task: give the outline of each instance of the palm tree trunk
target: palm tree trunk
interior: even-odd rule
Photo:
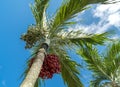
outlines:
[[[32,65],[27,75],[22,83],[20,87],[34,87],[34,85],[37,79],[39,74],[44,60],[45,54],[44,55],[45,51],[44,48],[41,48],[38,53],[35,60]]]
[[[50,43],[50,41],[48,38],[42,46],[42,48],[40,48],[35,60],[32,65],[28,73],[27,74],[27,75],[24,80],[20,86],[21,87],[34,87],[35,83],[38,78],[39,74],[41,70],[41,66],[42,67],[45,56],[46,51]]]

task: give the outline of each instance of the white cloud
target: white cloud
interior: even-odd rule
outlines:
[[[118,13],[115,13],[111,15],[110,14],[108,18],[109,24],[113,25],[117,27],[120,27],[120,12],[116,12]]]
[[[120,3],[115,3],[117,4],[113,4],[101,5],[97,5],[96,10],[95,8],[94,14],[96,17],[100,17],[101,18],[105,16],[110,15],[119,11],[120,11]]]
[[[73,27],[71,27],[69,28],[70,32],[72,30],[80,30],[84,33],[95,33],[99,34],[104,32],[107,31],[110,26],[110,24],[108,23],[105,24],[103,21],[101,21],[97,24],[94,24],[94,23],[90,25],[81,25],[79,24]]]
[[[104,25],[109,25],[108,28],[112,26],[115,26],[118,30],[120,27],[120,3],[116,3],[114,4],[100,5],[99,4],[93,12],[93,16],[99,18],[100,18],[100,22],[103,22]]]
[[[91,10],[93,14],[90,14],[94,17],[92,18],[97,18],[101,19],[97,22],[99,23],[92,23],[89,25],[79,25],[75,26],[72,28],[69,29],[71,30],[76,30],[80,29],[84,31],[85,32],[90,33],[94,33],[92,32],[97,33],[102,33],[106,31],[108,31],[108,28],[109,30],[112,26],[117,27],[114,29],[118,29],[119,33],[120,31],[120,2],[118,3],[113,4],[101,5],[97,5],[95,8],[91,8],[93,9]],[[116,38],[116,37],[117,36],[113,37]],[[79,20],[79,17],[78,18]],[[118,39],[118,36],[117,37]]]

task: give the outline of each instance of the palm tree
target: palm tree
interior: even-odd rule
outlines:
[[[80,50],[79,54],[82,54],[82,56],[87,64],[88,69],[92,71],[93,73],[93,78],[94,78],[91,82],[91,87],[120,87],[120,42],[115,42],[111,44],[107,47],[107,50],[102,54],[104,55],[101,55],[99,54],[97,49],[94,46],[91,50],[91,48],[85,48],[81,50]]]
[[[38,76],[41,70],[44,60],[46,54],[51,53],[56,54],[59,58],[59,59],[61,66],[61,74],[64,81],[68,86],[69,87],[81,87],[83,86],[78,77],[79,73],[79,70],[76,68],[80,65],[74,61],[73,62],[69,56],[68,56],[66,48],[68,49],[72,49],[76,47],[75,46],[79,47],[83,47],[86,46],[87,43],[96,45],[97,44],[103,44],[106,39],[107,41],[107,37],[108,33],[96,34],[90,34],[82,33],[82,31],[81,30],[73,31],[68,31],[68,27],[76,24],[78,22],[70,20],[78,15],[78,13],[79,13],[88,8],[88,5],[98,3],[104,3],[104,4],[108,3],[107,0],[75,0],[77,1],[71,0],[64,0],[62,4],[55,14],[52,18],[50,18],[47,16],[46,15],[46,10],[48,6],[49,0],[35,0],[35,4],[33,5],[31,5],[32,12],[35,18],[36,24],[30,25],[26,34],[23,34],[21,38],[22,39],[25,41],[26,41],[26,48],[36,48],[35,52],[34,53],[35,60],[32,65],[25,77],[20,87],[34,87],[35,84],[37,84],[38,78]],[[70,77],[65,77],[68,76]]]

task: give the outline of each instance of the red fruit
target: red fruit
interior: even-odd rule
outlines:
[[[62,72],[61,71],[61,66],[59,61],[58,56],[57,56],[53,54],[50,54],[46,55],[46,56],[43,63],[42,68],[40,72],[39,77],[41,77],[43,79],[48,79],[53,77],[53,74],[58,73]],[[33,63],[35,59],[36,58],[32,58],[30,61],[29,66],[29,69]]]

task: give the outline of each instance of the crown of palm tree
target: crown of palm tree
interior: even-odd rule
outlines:
[[[50,39],[50,43],[48,52],[51,53],[53,53],[59,56],[62,68],[62,70],[61,74],[66,85],[67,83],[68,87],[81,87],[83,86],[78,76],[80,72],[79,71],[77,67],[80,65],[75,62],[76,61],[71,60],[67,53],[66,48],[72,48],[72,50],[75,46],[80,47],[84,47],[88,45],[86,44],[95,44],[93,45],[99,44],[103,44],[104,42],[104,41],[108,40],[107,35],[110,33],[106,32],[101,34],[94,34],[82,33],[82,31],[80,30],[74,31],[65,31],[68,26],[74,25],[78,22],[74,21],[74,22],[70,20],[75,17],[81,12],[90,7],[87,5],[99,3],[104,3],[104,4],[108,3],[107,0],[68,0],[64,0],[62,4],[55,14],[52,18],[48,18],[46,15],[46,10],[48,6],[49,2],[49,0],[35,0],[35,4],[30,6],[33,14],[35,18],[36,24],[34,25],[29,26],[28,29],[27,33],[22,35],[21,38],[22,39],[25,41],[26,41],[26,48],[30,48],[34,47],[34,53],[32,54],[36,55],[36,54],[41,46],[41,45],[45,40],[46,38]],[[36,83],[37,85],[37,82]]]
[[[95,48],[89,49],[91,48],[85,48],[79,51],[79,54],[82,54],[82,56],[87,64],[88,65],[88,69],[94,72],[93,73],[94,80],[91,81],[91,87],[119,87],[120,85],[120,42],[113,42],[115,43],[111,44],[107,47],[106,53],[105,51],[103,55],[101,55],[99,54],[97,49]]]

